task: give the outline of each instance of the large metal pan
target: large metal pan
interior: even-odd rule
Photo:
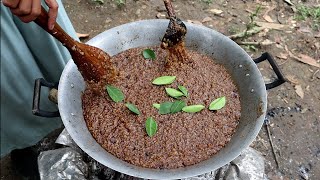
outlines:
[[[211,158],[198,164],[182,168],[169,170],[163,169],[151,169],[138,167],[125,162],[117,158],[102,148],[91,135],[87,127],[83,117],[81,98],[82,93],[85,88],[85,83],[75,64],[71,60],[66,66],[61,77],[58,88],[58,106],[62,120],[68,132],[80,148],[93,158],[102,164],[117,171],[133,176],[150,179],[176,179],[194,176],[215,170],[236,158],[254,140],[263,124],[267,108],[267,89],[277,86],[284,82],[284,79],[272,58],[269,54],[265,53],[260,58],[256,59],[257,63],[267,59],[273,67],[278,78],[275,82],[265,85],[263,78],[258,69],[255,63],[247,53],[235,43],[227,37],[209,28],[188,23],[185,23],[188,29],[188,33],[186,37],[186,45],[188,49],[192,49],[205,54],[213,58],[217,62],[223,65],[228,70],[238,87],[241,99],[241,119],[235,133],[228,144],[221,150]],[[168,20],[144,20],[123,25],[113,28],[102,33],[90,40],[88,44],[98,47],[102,49],[111,55],[114,55],[131,48],[150,46],[158,46],[168,24]],[[35,110],[34,114],[46,114],[46,112]],[[51,113],[46,115],[55,115]]]

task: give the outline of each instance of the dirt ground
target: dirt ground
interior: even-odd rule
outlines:
[[[309,17],[304,20],[295,19],[299,13],[299,7],[303,5],[310,7],[320,8],[320,0],[277,0],[238,0],[234,1],[214,0],[210,3],[206,3],[205,0],[174,0],[174,5],[178,16],[183,20],[197,23],[216,30],[228,36],[244,31],[248,25],[257,24],[263,27],[259,33],[241,38],[235,40],[244,48],[252,58],[257,58],[264,52],[269,52],[274,56],[286,78],[288,82],[274,89],[268,90],[268,113],[267,118],[269,125],[262,128],[255,142],[251,146],[262,153],[265,158],[266,174],[269,179],[320,179],[320,74],[319,70],[320,52],[320,15],[313,18]],[[103,4],[89,0],[63,0],[66,10],[75,28],[78,33],[90,34],[89,38],[83,39],[84,42],[106,30],[125,23],[145,19],[165,18],[165,8],[161,0],[127,0],[123,5],[119,5],[120,0],[104,0]],[[275,77],[270,68],[269,64],[264,62],[258,66],[266,81],[272,81]],[[250,18],[259,7],[261,8],[251,24]],[[273,153],[267,131],[267,126],[270,133],[274,151]]]

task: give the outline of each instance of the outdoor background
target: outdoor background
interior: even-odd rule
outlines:
[[[264,52],[270,52],[276,60],[288,81],[279,87],[268,91],[268,109],[266,122],[256,139],[251,146],[262,154],[265,160],[267,178],[272,180],[293,179],[316,180],[320,179],[320,41],[320,0],[206,0],[174,0],[173,4],[177,15],[180,19],[211,28],[233,38],[252,58],[257,58]],[[63,3],[72,22],[82,41],[86,42],[103,31],[129,22],[147,19],[166,19],[166,11],[162,0],[64,0]],[[12,171],[10,158],[6,158],[1,164],[1,179],[20,179],[14,170]],[[274,81],[275,76],[268,63],[262,62],[258,66],[266,82]],[[55,139],[49,138],[53,143]]]

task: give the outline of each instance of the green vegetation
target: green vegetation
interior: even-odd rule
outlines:
[[[180,85],[179,87],[178,85],[178,89],[183,93],[185,97],[188,97],[188,91],[186,87],[185,89],[185,87]]]
[[[150,117],[148,117],[145,123],[145,125],[146,131],[149,137],[153,137],[156,133],[158,128],[157,123],[154,118]]]
[[[310,18],[315,21],[319,22],[320,20],[320,7],[309,7],[302,5],[303,6],[298,6],[297,9],[297,15],[294,17],[298,20],[305,20],[309,18]]]
[[[174,98],[178,98],[182,96],[184,96],[184,94],[180,91],[173,88],[165,88],[166,93],[170,96]]]
[[[124,95],[120,89],[111,85],[107,85],[106,88],[107,92],[111,99],[115,102],[120,102],[125,99]]]
[[[104,0],[92,0],[92,1],[100,4],[100,5],[104,4]]]
[[[235,26],[232,26],[228,28],[228,32],[231,34],[235,34],[239,32],[240,32],[240,31],[239,27]]]
[[[209,110],[219,110],[223,108],[226,104],[226,97],[224,96],[222,97],[221,97],[212,101],[209,107]]]
[[[130,103],[127,103],[125,104],[128,109],[132,112],[138,115],[140,115],[140,111],[139,110],[135,105]]]
[[[258,48],[254,45],[245,45],[244,48],[249,51],[252,51],[257,52],[258,50]]]
[[[256,12],[251,13],[249,17],[250,19],[250,21],[246,24],[245,37],[247,37],[247,35],[248,31],[252,29],[257,26],[255,20],[259,13],[261,9],[261,6],[258,6],[255,11]]]
[[[173,83],[176,78],[176,76],[163,76],[159,77],[153,80],[152,83],[152,84],[157,85],[167,85]]]
[[[208,4],[210,4],[214,1],[212,0],[201,0],[204,2]]]
[[[127,0],[115,0],[115,4],[116,3],[118,7],[121,7],[125,5],[126,1]]]
[[[249,21],[250,22],[246,23],[246,28],[243,32],[241,36],[241,38],[245,39],[252,35],[252,31],[253,33],[258,27],[256,23],[256,19],[261,9],[261,6],[258,6],[255,11],[250,14],[249,17]],[[257,51],[257,49],[255,45],[248,45],[244,46],[244,48],[250,51],[250,50]],[[229,29],[232,30],[234,29]]]
[[[182,108],[182,111],[189,113],[194,113],[199,112],[205,108],[205,106],[203,105],[189,105],[191,106],[186,106]]]
[[[314,22],[311,23],[311,25],[312,29],[317,30],[319,30],[320,28],[320,7],[308,7],[304,5],[299,5],[301,6],[297,6],[297,11],[295,17],[296,20],[305,21],[305,20],[309,19]]]
[[[143,57],[146,59],[150,59],[155,60],[156,58],[155,52],[153,50],[149,49],[145,49],[142,53]]]

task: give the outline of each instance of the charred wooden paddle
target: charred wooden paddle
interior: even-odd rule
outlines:
[[[161,43],[161,48],[168,50],[168,54],[167,58],[166,67],[173,67],[182,63],[186,62],[187,59],[188,61],[188,55],[185,48],[185,36],[187,32],[187,29],[185,25],[180,19],[176,17],[171,1],[172,0],[164,0],[164,3],[168,13],[170,20],[169,24],[167,28],[164,36]]]
[[[177,45],[182,43],[185,39],[185,36],[187,32],[187,29],[185,25],[180,19],[176,17],[171,0],[164,0],[164,3],[168,13],[170,20],[168,27],[164,36],[162,40],[161,47],[164,49],[171,48],[177,46]]]
[[[85,81],[90,82],[98,82],[105,81],[109,83],[113,81],[116,77],[118,73],[116,69],[113,67],[110,56],[102,50],[96,47],[95,47],[75,41],[72,37],[70,37],[56,22],[53,30],[49,30],[47,26],[48,22],[48,14],[44,8],[42,7],[41,13],[35,21],[37,24],[62,43],[69,51],[74,61],[83,77]]]

